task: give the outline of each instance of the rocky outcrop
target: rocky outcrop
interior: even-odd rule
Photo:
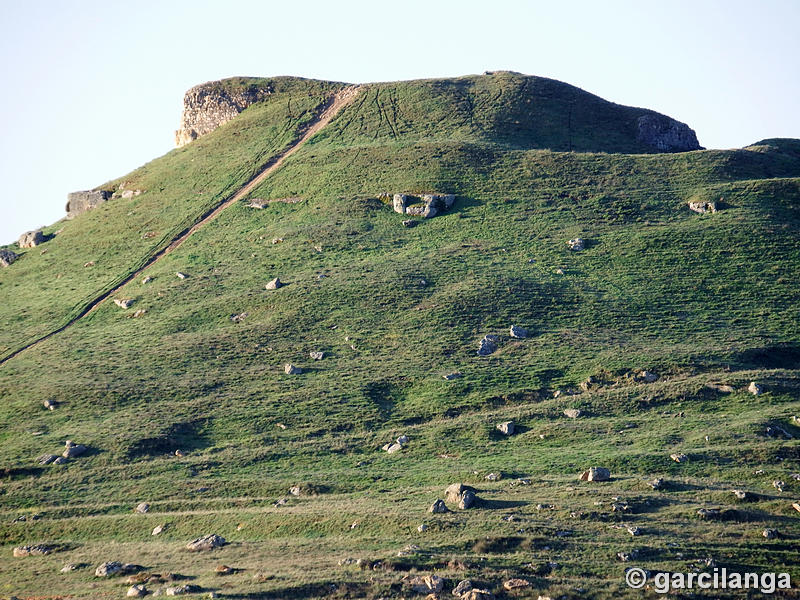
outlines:
[[[67,218],[72,218],[88,210],[95,208],[109,199],[110,193],[103,190],[88,190],[73,192],[68,194],[68,201],[66,206]]]
[[[180,147],[212,131],[236,116],[249,106],[268,97],[273,91],[271,86],[259,87],[251,86],[236,90],[225,88],[222,82],[210,82],[193,87],[187,91],[184,97],[183,108],[179,129],[175,132],[175,140],[176,146]]]
[[[637,140],[661,152],[682,152],[702,149],[698,142],[695,132],[687,125],[669,117],[656,113],[650,113],[637,118]]]
[[[423,194],[418,196],[414,196],[409,194],[394,194],[392,197],[392,205],[395,212],[402,214],[431,218],[447,210],[452,207],[455,201],[455,194]]]

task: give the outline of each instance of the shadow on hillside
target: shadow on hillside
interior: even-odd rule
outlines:
[[[337,583],[329,582],[321,583],[309,583],[293,586],[288,586],[267,592],[261,592],[241,594],[225,594],[225,597],[238,600],[276,600],[326,597],[335,598],[370,598],[369,592],[372,586],[366,583],[344,582]]]
[[[763,369],[795,369],[800,368],[800,343],[792,342],[776,344],[759,348],[749,349],[733,356],[731,360],[744,368]]]

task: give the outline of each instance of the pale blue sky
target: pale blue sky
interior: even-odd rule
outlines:
[[[740,147],[767,137],[800,137],[800,1],[585,1],[565,2],[481,1],[290,1],[283,2],[187,0],[127,1],[38,1],[0,0],[0,70],[4,92],[0,94],[2,209],[0,213],[0,243],[14,241],[20,232],[61,219],[68,191],[91,188],[127,172],[171,149],[184,91],[197,83],[237,75],[292,75],[357,82],[455,76],[503,68],[558,79],[616,102],[655,109],[693,126],[702,145],[712,148]]]

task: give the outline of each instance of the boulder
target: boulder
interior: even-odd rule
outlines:
[[[323,351],[311,351],[309,354],[310,358],[314,360],[321,360],[323,359],[325,355]]]
[[[406,219],[408,220],[403,220],[402,223],[404,227],[411,228],[417,225],[418,221],[411,219]]]
[[[499,337],[495,335],[487,335],[479,342],[479,348],[476,353],[480,356],[485,356],[489,355],[493,353],[497,350],[499,339]]]
[[[508,580],[503,583],[503,587],[508,591],[530,587],[531,583],[527,580],[519,578],[513,578]]]
[[[44,454],[37,459],[38,464],[43,465],[47,465],[54,462],[58,457],[52,454]]]
[[[187,584],[183,584],[185,585],[174,587],[166,587],[164,591],[166,596],[173,596],[190,594],[195,593],[202,591],[200,587],[195,585]]]
[[[283,285],[279,278],[276,277],[268,282],[265,286],[265,289],[270,290],[275,290],[281,288]]]
[[[634,376],[634,380],[638,382],[650,383],[654,382],[658,379],[658,375],[654,373],[647,370],[643,370],[637,372]]]
[[[586,481],[596,482],[607,481],[610,479],[610,473],[609,469],[601,467],[590,467],[588,470],[583,472],[580,477],[581,480]]]
[[[515,338],[521,339],[523,338],[527,338],[529,334],[527,330],[521,327],[514,325],[510,326],[510,337]]]
[[[166,525],[159,525],[153,528],[151,535],[155,536],[158,535],[163,532],[166,527]]]
[[[495,597],[492,593],[485,589],[479,589],[473,588],[461,596],[462,600],[495,600]]]
[[[114,299],[114,303],[119,307],[123,309],[126,309],[130,307],[133,303],[133,299],[122,299],[116,298],[118,299]]]
[[[459,500],[462,494],[467,488],[461,483],[453,483],[446,488],[445,493],[445,498],[448,503],[457,503]]]
[[[89,190],[87,191],[80,191],[69,193],[67,197],[68,199],[66,207],[67,214],[67,218],[71,219],[84,212],[95,208],[109,199],[112,193],[102,190]]]
[[[134,509],[134,512],[142,514],[146,513],[149,511],[150,505],[145,502],[141,502],[143,503],[139,503]]]
[[[57,406],[57,402],[49,399],[47,399],[43,401],[43,407],[49,410],[54,410]]]
[[[397,438],[396,443],[403,445],[408,443],[409,439],[407,435],[403,434],[404,435],[401,435]]]
[[[686,454],[682,453],[674,453],[670,455],[670,457],[673,461],[680,463],[686,462],[690,459],[689,458]]]
[[[693,211],[701,214],[710,213],[714,213],[718,210],[716,202],[710,201],[689,201],[688,204],[689,209]]]
[[[769,528],[763,529],[762,536],[765,538],[769,540],[775,539],[779,537],[779,532],[775,529]]]
[[[513,421],[505,421],[507,422],[502,422],[496,425],[496,429],[504,435],[509,436],[514,434],[515,430],[515,425]]]
[[[123,570],[123,564],[117,561],[109,561],[101,564],[96,568],[95,573],[95,577],[110,577],[116,575],[121,574]]]
[[[11,265],[18,257],[14,252],[6,249],[0,249],[0,266],[7,267]]]
[[[695,132],[688,125],[661,114],[652,112],[640,116],[637,120],[637,140],[642,143],[660,152],[682,152],[702,149],[698,142]]]
[[[578,409],[574,408],[568,408],[563,411],[564,415],[570,418],[575,419],[581,416],[582,412]]]
[[[221,564],[215,567],[214,571],[216,575],[221,576],[231,575],[231,574],[235,573],[235,569],[227,565]]]
[[[748,385],[748,392],[755,396],[757,396],[763,393],[764,389],[763,385],[762,385],[753,381]]]
[[[188,275],[182,272],[176,272],[176,277],[182,280],[186,279],[188,276]]]
[[[129,597],[142,597],[147,595],[148,591],[144,584],[138,584],[130,587],[127,591],[126,596]]]
[[[14,547],[12,553],[14,557],[23,557],[41,555],[49,555],[54,549],[50,546],[42,544],[38,544],[36,545],[30,545]]]
[[[66,573],[77,570],[79,568],[77,564],[73,563],[66,563],[60,570],[61,573]]]
[[[444,586],[445,580],[437,575],[426,575],[422,576],[410,576],[404,581],[414,592],[425,594],[437,594],[441,592]]]
[[[443,500],[437,499],[430,507],[428,510],[429,513],[437,514],[441,514],[449,512],[449,510]]]
[[[193,552],[210,550],[225,545],[226,543],[225,539],[215,534],[210,534],[195,539],[186,544],[186,549]]]
[[[462,493],[458,501],[458,509],[465,510],[470,508],[474,505],[476,498],[475,493],[471,490],[465,489]]]
[[[473,589],[473,586],[471,580],[462,580],[456,585],[452,591],[453,595],[461,597],[462,596]]]
[[[23,249],[28,248],[32,248],[42,244],[45,240],[44,236],[41,230],[36,230],[23,233],[18,240],[18,246]]]
[[[284,370],[286,374],[291,375],[302,374],[302,368],[301,368],[289,363],[288,363],[284,365]]]
[[[386,448],[386,452],[390,454],[393,453],[400,451],[403,447],[402,444],[396,443],[392,443]]]
[[[70,441],[66,441],[65,449],[62,454],[62,458],[73,458],[82,455],[87,449],[86,445],[79,444],[75,444]]]
[[[570,250],[575,251],[580,251],[584,250],[585,246],[585,241],[581,238],[575,238],[567,241],[568,246]]]

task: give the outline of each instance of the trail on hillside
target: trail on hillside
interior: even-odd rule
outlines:
[[[344,88],[332,96],[323,106],[323,110],[310,124],[290,147],[276,157],[270,160],[260,172],[230,197],[205,213],[191,226],[179,234],[163,248],[157,252],[140,268],[128,274],[120,284],[111,290],[102,293],[86,304],[79,314],[60,327],[28,343],[0,359],[1,366],[12,358],[63,331],[94,310],[105,300],[119,292],[126,285],[141,275],[144,271],[181,246],[188,238],[215,218],[228,207],[243,199],[268,177],[281,167],[283,163],[312,137],[322,129],[346,106],[357,96],[361,86],[353,85]]]

